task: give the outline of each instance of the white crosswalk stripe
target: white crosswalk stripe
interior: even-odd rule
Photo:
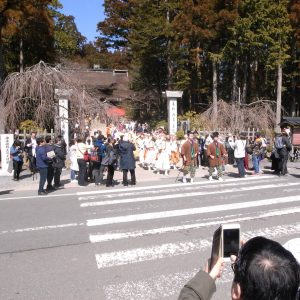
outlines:
[[[140,187],[127,189],[105,190],[83,193],[78,193],[81,208],[86,213],[87,219],[86,223],[89,233],[90,242],[95,246],[95,257],[98,270],[104,274],[103,289],[106,299],[176,299],[182,286],[196,273],[209,255],[211,246],[211,237],[218,224],[240,222],[244,240],[260,235],[278,240],[286,240],[300,235],[300,194],[300,182],[294,181],[289,181],[272,176],[246,178],[250,180],[230,179],[223,184],[203,182],[193,185],[186,185],[180,184]],[[227,266],[218,285],[228,285],[232,278],[231,268]],[[278,197],[272,198],[268,195],[270,191],[278,191]],[[289,223],[285,222],[284,216],[288,216]],[[256,197],[251,197],[252,193],[256,193]],[[285,189],[285,194],[279,193]]]

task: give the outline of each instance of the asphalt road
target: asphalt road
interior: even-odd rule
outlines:
[[[260,234],[283,243],[300,235],[300,170],[294,170],[291,175],[281,178],[271,175],[254,176],[243,179],[228,177],[224,183],[202,179],[193,184],[174,183],[174,179],[166,180],[158,184],[144,183],[134,187],[91,190],[82,188],[76,192],[61,191],[46,197],[40,197],[30,191],[0,196],[0,299],[65,299],[105,299],[109,300],[160,299],[176,299],[182,287],[205,263],[210,254],[212,234],[220,223],[239,222],[241,226],[244,240]],[[231,267],[227,265],[221,279],[217,283],[217,292],[213,298],[218,300],[230,299],[230,288],[232,277]]]

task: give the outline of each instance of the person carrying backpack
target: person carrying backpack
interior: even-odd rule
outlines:
[[[112,138],[108,138],[106,143],[105,146],[105,156],[102,160],[101,165],[101,167],[106,167],[107,169],[107,174],[106,187],[112,187],[113,185],[114,170],[115,170],[117,163],[117,151],[114,146],[115,143],[113,139]]]
[[[133,153],[136,149],[134,144],[129,141],[129,135],[125,134],[122,141],[119,146],[120,160],[120,168],[123,172],[123,184],[124,186],[128,186],[128,169],[131,175],[131,185],[136,185],[136,181],[135,168],[136,167],[135,162],[134,154]]]
[[[289,139],[287,134],[285,130],[283,129],[281,133],[281,135],[275,137],[274,146],[279,156],[279,161],[278,168],[279,172],[278,174],[279,176],[283,176],[287,174],[287,167],[288,155],[292,148],[292,146]]]

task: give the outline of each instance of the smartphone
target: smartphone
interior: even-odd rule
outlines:
[[[221,226],[222,228],[222,244],[221,242],[222,248],[222,257],[223,257],[225,261],[230,261],[230,256],[233,255],[237,256],[240,248],[240,225],[238,224],[225,224]]]
[[[221,245],[222,227],[220,226],[214,233],[213,237],[211,255],[209,269],[210,270],[212,269],[218,260],[222,255],[221,250]]]
[[[237,255],[240,247],[240,224],[223,224],[214,232],[212,246],[211,256],[209,269],[211,270],[216,263],[219,257],[223,257],[224,261],[230,261],[230,255]]]

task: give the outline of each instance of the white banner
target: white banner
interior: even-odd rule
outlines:
[[[168,124],[169,134],[173,135],[176,134],[177,130],[177,99],[175,98],[168,98]]]
[[[13,175],[7,172],[7,171],[10,159],[10,148],[12,145],[14,141],[14,135],[12,134],[1,134],[1,166],[0,175],[3,176],[11,176]]]
[[[69,124],[68,117],[69,119],[68,108],[68,100],[66,99],[59,99],[59,110],[60,124],[61,134],[63,137],[65,141],[67,146],[67,151],[69,147]]]

